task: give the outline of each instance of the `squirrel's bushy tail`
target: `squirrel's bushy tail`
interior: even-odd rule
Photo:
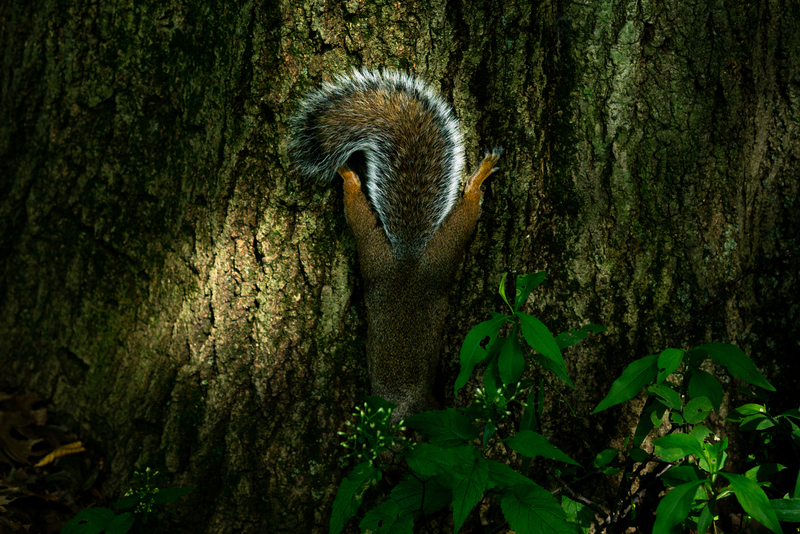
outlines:
[[[292,136],[289,145],[299,172],[306,177],[328,181],[333,179],[338,168],[343,165],[357,152],[363,153],[366,164],[362,181],[366,183],[369,200],[382,223],[394,251],[421,251],[456,202],[464,161],[463,141],[451,106],[420,80],[409,75],[389,70],[379,71],[355,70],[347,75],[341,75],[305,96],[296,115],[291,120]]]

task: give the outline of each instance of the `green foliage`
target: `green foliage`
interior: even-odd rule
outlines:
[[[466,386],[477,366],[483,365],[483,380],[468,408],[425,412],[391,425],[391,405],[382,399],[368,397],[363,409],[358,411],[343,444],[360,463],[338,488],[330,524],[330,534],[339,534],[349,519],[357,514],[365,493],[382,480],[382,469],[405,470],[405,475],[382,502],[365,513],[359,525],[362,533],[411,534],[417,519],[451,506],[456,533],[480,502],[498,505],[509,528],[518,533],[587,533],[593,526],[597,531],[637,515],[637,503],[645,491],[667,490],[657,506],[653,533],[666,534],[693,530],[703,534],[714,528],[717,501],[733,495],[747,514],[775,533],[782,532],[779,521],[800,522],[800,473],[792,494],[770,500],[771,478],[786,467],[771,460],[778,437],[800,443],[800,409],[772,416],[763,402],[763,391],[775,391],[749,358],[735,345],[712,343],[688,350],[673,347],[630,363],[592,413],[596,414],[645,393],[647,399],[632,440],[626,440],[621,448],[606,448],[595,454],[592,465],[585,467],[549,442],[540,432],[546,386],[557,391],[561,383],[573,389],[561,351],[606,329],[592,324],[554,336],[542,322],[520,310],[534,288],[545,279],[544,272],[518,277],[513,300],[505,294],[505,276],[498,289],[510,313],[493,313],[489,320],[479,323],[467,334],[460,352],[461,369],[455,383],[456,394]],[[743,475],[724,471],[728,457],[728,439],[718,437],[702,423],[723,405],[723,390],[718,378],[702,368],[709,362],[724,367],[732,376],[755,388],[743,391],[762,402],[751,402],[731,411],[728,420],[739,423],[741,430],[754,432],[754,445],[763,457],[749,459],[756,464]],[[605,476],[618,478],[620,501],[601,506],[578,494],[574,488],[583,480]],[[566,492],[558,498],[525,475],[533,457],[556,463],[546,471]],[[515,452],[523,459],[521,472],[489,457],[489,452]],[[646,467],[656,465],[656,485],[645,482]],[[403,436],[411,429],[427,441],[415,444]],[[652,440],[652,453],[643,447],[656,430],[662,436]]]
[[[659,504],[653,534],[681,532],[691,527],[699,533],[704,534],[713,526],[716,502],[731,495],[735,496],[745,513],[775,533],[783,532],[778,520],[793,521],[800,516],[792,499],[770,500],[763,489],[770,486],[766,479],[781,470],[783,465],[768,463],[759,464],[744,475],[722,472],[727,460],[728,438],[720,439],[701,423],[712,411],[719,410],[723,397],[722,387],[717,378],[700,368],[708,360],[726,368],[731,375],[758,388],[770,391],[774,389],[750,360],[737,346],[721,343],[710,343],[685,352],[678,349],[668,349],[657,355],[648,356],[632,362],[612,385],[608,394],[595,409],[596,413],[633,398],[644,389],[651,399],[644,409],[634,437],[634,449],[626,451],[635,462],[663,461],[671,464],[662,479],[669,491]],[[770,416],[764,404],[748,403],[732,411],[728,421],[739,422],[741,430],[762,432],[776,428],[800,442],[800,433],[794,420],[800,413],[795,409],[775,417]],[[640,448],[646,436],[661,425],[665,412],[673,424],[668,434],[653,441],[654,450],[652,456]]]
[[[567,514],[555,497],[528,477],[485,455],[491,446],[506,447],[527,458],[541,457],[576,466],[580,465],[534,430],[537,425],[536,405],[542,406],[541,388],[544,384],[522,379],[530,365],[538,365],[569,386],[573,385],[567,374],[561,350],[606,329],[595,325],[569,331],[555,338],[542,322],[520,310],[533,289],[544,280],[544,272],[520,277],[513,305],[505,295],[505,277],[499,291],[511,311],[507,315],[495,313],[468,333],[461,349],[461,369],[456,382],[456,393],[465,386],[476,366],[485,361],[483,387],[475,391],[472,404],[468,408],[431,411],[415,415],[390,428],[391,405],[377,405],[384,400],[369,397],[363,409],[353,415],[359,419],[346,434],[345,446],[356,457],[363,460],[341,484],[334,503],[330,527],[331,534],[339,534],[348,519],[356,514],[365,491],[381,479],[381,468],[392,466],[406,468],[407,475],[381,504],[366,513],[359,526],[362,532],[411,533],[415,519],[451,505],[456,533],[480,501],[488,498],[498,503],[511,527],[518,533],[575,532],[576,526],[567,522]],[[506,437],[498,436],[498,428],[518,407],[525,410],[518,431]],[[426,438],[426,443],[411,443],[396,434],[410,428]],[[570,514],[586,523],[586,513],[572,500]],[[500,334],[504,325],[509,325],[507,337]]]
[[[129,490],[123,498],[110,505],[121,509],[134,508],[133,512],[123,512],[116,515],[111,509],[104,507],[95,507],[82,510],[62,527],[61,534],[98,534],[104,532],[108,534],[124,534],[130,531],[137,519],[146,524],[148,516],[153,510],[154,505],[160,505],[167,504],[192,491],[195,487],[181,488],[158,488],[155,482],[160,472],[152,471],[149,467],[143,472],[134,472],[135,486]]]

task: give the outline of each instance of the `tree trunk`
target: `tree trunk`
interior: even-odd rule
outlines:
[[[354,241],[344,218],[341,188],[300,183],[286,152],[287,121],[302,94],[332,75],[358,65],[407,69],[425,78],[454,104],[464,133],[470,170],[496,144],[506,147],[499,172],[488,180],[481,219],[451,297],[440,387],[451,393],[461,340],[471,326],[502,306],[495,290],[504,272],[548,271],[548,283],[532,296],[528,309],[556,331],[591,323],[605,324],[610,332],[564,354],[577,388],[563,394],[580,416],[587,416],[628,361],[670,346],[691,346],[712,340],[736,343],[752,356],[783,396],[776,404],[793,404],[799,373],[798,177],[800,173],[800,17],[792,2],[780,1],[466,3],[272,2],[70,2],[12,0],[0,6],[3,48],[0,106],[0,348],[0,386],[39,393],[106,457],[105,491],[116,497],[127,489],[134,468],[152,466],[170,472],[172,485],[198,485],[182,504],[170,532],[326,532],[330,508],[340,480],[349,472],[337,434],[369,389],[364,352],[365,323]],[[547,419],[553,440],[580,459],[590,458],[589,445],[602,448],[631,434],[636,414],[629,406],[587,421],[597,434],[587,437],[582,426],[562,423],[567,407],[552,401]],[[463,392],[448,402],[463,406],[470,397]]]

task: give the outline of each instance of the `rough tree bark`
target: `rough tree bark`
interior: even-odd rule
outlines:
[[[50,410],[70,414],[83,437],[106,456],[105,490],[116,496],[125,490],[134,467],[153,466],[168,470],[174,484],[198,484],[179,509],[174,532],[326,532],[331,501],[346,470],[336,433],[368,390],[363,347],[365,328],[353,239],[343,217],[341,189],[299,183],[286,153],[287,121],[300,95],[326,77],[356,65],[399,67],[421,75],[453,101],[462,124],[471,166],[495,143],[506,147],[501,172],[489,179],[481,220],[451,300],[441,387],[452,390],[459,344],[468,328],[500,304],[494,292],[504,271],[548,270],[549,284],[535,293],[529,308],[556,331],[591,322],[607,325],[610,333],[566,354],[577,390],[564,393],[580,415],[587,415],[628,361],[668,346],[688,346],[712,340],[735,342],[754,358],[780,391],[797,391],[800,290],[797,265],[800,90],[800,15],[787,0],[684,2],[666,0],[579,2],[285,2],[160,0],[156,2],[11,0],[0,6],[3,54],[0,118],[0,387],[37,392],[49,400]],[[601,447],[629,436],[636,413],[622,410],[589,421],[597,433],[589,439]],[[586,457],[586,434],[563,423],[564,405],[550,403],[553,440],[581,459]]]

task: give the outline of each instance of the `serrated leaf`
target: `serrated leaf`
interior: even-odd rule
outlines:
[[[669,387],[662,384],[652,384],[647,389],[649,393],[658,395],[668,407],[672,409],[680,410],[682,405],[681,395]]]
[[[488,336],[490,345],[495,340],[499,331],[502,326],[509,318],[503,314],[493,313],[491,319],[480,323],[471,329],[465,338],[460,353],[460,371],[455,383],[455,393],[458,394],[458,390],[466,384],[469,379],[475,366],[487,356],[487,349],[481,346],[482,341]]]
[[[503,340],[503,344],[500,351],[498,362],[499,374],[503,384],[507,386],[517,383],[520,379],[524,370],[525,362],[523,354],[520,345],[518,336],[519,326],[515,325],[510,335]]]
[[[708,415],[713,408],[712,402],[707,397],[702,396],[694,398],[687,403],[683,410],[683,418],[690,424],[696,424],[702,422]]]
[[[580,465],[559,449],[553,445],[542,435],[530,430],[519,432],[514,436],[505,440],[505,443],[518,452],[526,456],[531,457],[539,456],[564,462],[578,466]]]
[[[519,473],[507,465],[493,460],[487,460],[489,487],[504,488],[523,485],[533,482],[530,479]]]
[[[571,329],[556,336],[555,341],[560,350],[570,347],[585,339],[591,335],[601,333],[608,330],[603,326],[590,324],[578,329]]]
[[[757,520],[776,534],[782,534],[782,530],[779,523],[774,510],[770,505],[770,502],[763,490],[759,487],[757,483],[742,475],[722,472],[719,474],[725,477],[730,482],[732,490],[745,512]]]
[[[705,353],[716,363],[725,367],[731,375],[753,385],[760,387],[769,391],[776,391],[757,368],[752,360],[737,346],[730,344],[716,342],[697,347],[691,352]]]
[[[545,279],[546,274],[545,270],[540,272],[532,273],[521,277],[517,277],[516,284],[517,293],[514,306],[514,312],[518,311],[525,302],[532,291],[536,287]]]
[[[374,534],[413,534],[413,518],[411,514],[401,509],[397,503],[391,499],[385,501],[375,508],[367,512],[364,517],[359,526],[362,531],[370,530]]]
[[[692,399],[703,396],[708,398],[712,403],[715,410],[719,410],[723,399],[723,391],[719,380],[709,373],[700,369],[690,369],[688,388],[689,399]]]
[[[336,495],[333,505],[329,531],[330,534],[340,534],[347,520],[354,516],[360,506],[364,492],[375,482],[380,481],[382,474],[369,462],[363,462],[355,467],[352,473],[342,481]]]
[[[566,496],[562,496],[562,508],[565,512],[567,521],[577,526],[582,534],[587,534],[591,529],[594,516],[594,511],[590,508],[582,503],[573,500]]]
[[[774,499],[769,501],[771,507],[774,511],[776,516],[779,521],[792,522],[800,522],[800,498],[795,498],[791,499]]]
[[[470,442],[480,436],[480,431],[470,420],[455,409],[448,408],[444,410],[429,411],[414,415],[405,420],[406,425],[421,433],[429,439],[431,443],[444,448],[457,446]]]
[[[468,445],[445,449],[426,443],[420,443],[405,454],[405,458],[412,470],[425,478],[442,474],[452,476],[454,472],[462,472],[471,466],[477,453],[475,449]]]
[[[540,321],[536,318],[519,311],[516,315],[519,319],[522,332],[526,342],[544,358],[544,360],[537,358],[540,363],[574,389],[574,385],[567,375],[566,369],[563,358],[556,342],[548,328]]]
[[[452,501],[452,492],[449,488],[438,482],[437,478],[430,478],[423,482],[417,478],[410,476],[403,479],[391,492],[390,497],[403,509],[415,512],[421,512],[427,515],[435,512],[449,505]]]
[[[673,529],[688,517],[696,490],[703,482],[703,480],[698,480],[677,486],[668,492],[662,499],[657,508],[656,515],[656,521],[653,530],[653,534],[671,534]]]
[[[620,377],[612,383],[611,389],[607,395],[594,410],[592,413],[597,413],[617,404],[627,401],[634,397],[648,384],[656,377],[657,371],[657,355],[651,355],[640,359],[636,360],[627,366]]]
[[[102,507],[82,509],[78,514],[67,522],[60,532],[63,534],[98,534],[106,529],[110,523],[114,520],[115,516],[114,512],[108,508]]]
[[[657,381],[660,384],[671,374],[677,369],[681,362],[684,354],[683,349],[667,348],[659,354],[657,364],[658,368]]]
[[[566,521],[566,515],[556,499],[547,491],[536,484],[532,483],[504,490],[501,499],[501,507],[504,515],[510,526],[516,534],[575,534],[577,528]]]
[[[106,530],[106,534],[124,534],[130,531],[136,519],[136,518],[132,513],[126,512],[115,517],[109,524]]]
[[[465,476],[461,477],[457,485],[453,490],[453,509],[455,530],[456,534],[460,529],[468,515],[481,499],[488,486],[488,468],[487,461],[478,455],[475,460],[470,470]]]
[[[164,488],[159,490],[153,497],[153,503],[158,504],[165,504],[170,503],[187,494],[196,488],[195,487],[177,488]]]

